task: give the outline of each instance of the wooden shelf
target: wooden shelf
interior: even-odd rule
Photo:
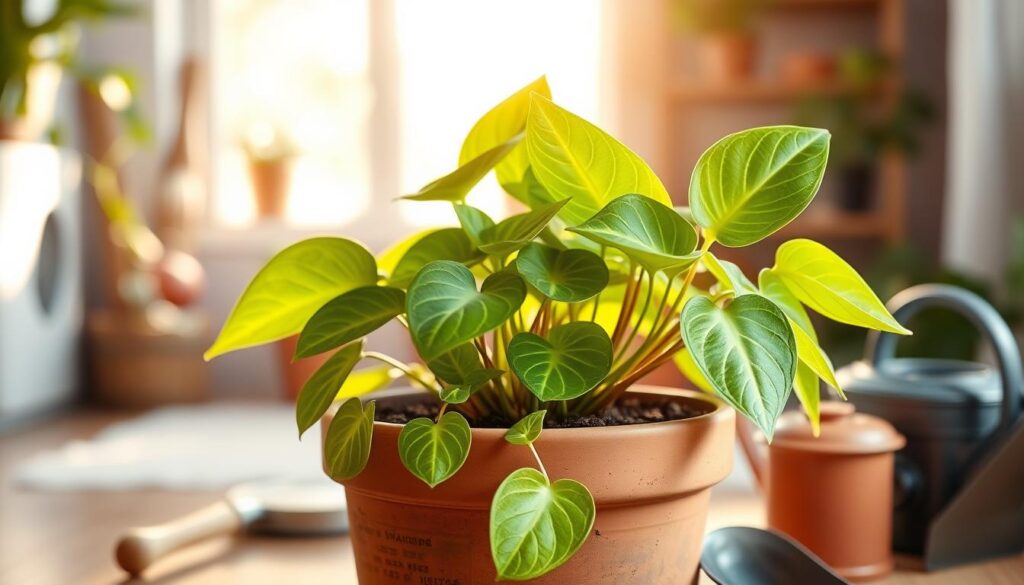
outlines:
[[[679,104],[719,103],[740,104],[762,102],[790,102],[813,96],[835,96],[851,91],[851,86],[837,81],[813,83],[797,83],[782,81],[753,79],[749,80],[709,85],[699,81],[677,81],[669,89],[670,99]],[[874,92],[884,92],[884,86],[879,86]]]
[[[769,6],[773,8],[783,9],[876,9],[883,0],[775,0]]]
[[[855,212],[831,209],[833,210],[812,210],[775,233],[772,237],[779,238],[805,237],[812,238],[844,238],[849,239],[885,237],[891,228],[891,223],[881,212],[875,211]]]

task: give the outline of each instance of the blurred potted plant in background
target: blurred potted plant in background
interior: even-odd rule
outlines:
[[[275,219],[283,217],[287,208],[288,197],[291,186],[291,171],[292,163],[298,151],[295,145],[283,129],[269,123],[256,123],[247,129],[241,145],[245,153],[258,217],[262,219]]]
[[[677,0],[674,4],[674,16],[679,25],[699,37],[702,72],[713,81],[732,81],[750,77],[753,73],[756,49],[754,22],[767,0]]]
[[[878,161],[887,151],[911,156],[918,151],[920,133],[925,124],[932,119],[933,111],[930,101],[919,92],[907,88],[890,101],[876,99],[879,86],[888,82],[892,66],[887,58],[875,52],[852,50],[841,55],[838,62],[839,80],[847,90],[833,96],[810,95],[799,104],[796,116],[796,123],[827,128],[832,132],[833,138],[830,163],[836,168],[840,179],[839,202],[843,209],[861,211],[872,208]]]
[[[78,25],[85,21],[133,15],[136,10],[128,4],[106,0],[58,0],[50,3],[19,0],[6,0],[0,4],[0,139],[32,141],[38,140],[51,125],[60,81],[64,70],[83,78],[98,79],[103,76],[79,66],[74,59],[79,39]],[[49,13],[45,12],[47,5],[53,6]]]

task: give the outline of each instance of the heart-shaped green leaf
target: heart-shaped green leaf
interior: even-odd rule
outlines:
[[[403,196],[402,199],[421,201],[440,201],[459,202],[463,201],[472,189],[503,159],[519,145],[522,136],[518,135],[481,153],[474,158],[463,163],[454,171],[427,184],[414,194]]]
[[[781,244],[776,253],[776,264],[771,270],[801,302],[826,317],[843,323],[900,334],[911,333],[897,322],[859,274],[839,256],[824,246],[811,240],[797,239]]]
[[[589,251],[580,249],[560,250],[537,243],[530,243],[520,251],[516,258],[516,269],[525,280],[542,294],[550,299],[562,302],[581,302],[596,296],[609,284],[609,272],[603,258]]]
[[[439,391],[439,398],[443,401],[450,404],[460,404],[465,402],[478,390],[491,381],[500,377],[504,374],[504,370],[488,368],[486,369],[481,369],[468,373],[463,381],[457,384],[446,386]]]
[[[465,418],[457,412],[446,412],[436,424],[428,418],[417,418],[406,424],[400,433],[398,445],[400,457],[406,468],[432,488],[454,475],[464,463],[468,455],[471,444],[471,430]]]
[[[343,348],[330,357],[306,382],[301,389],[296,402],[296,419],[300,437],[307,429],[318,421],[328,409],[354,367],[361,360],[362,340]]]
[[[484,231],[494,226],[495,222],[483,211],[471,206],[464,204],[454,204],[454,210],[462,228],[473,244],[478,245],[482,242],[481,236]]]
[[[390,285],[400,288],[406,288],[421,268],[432,261],[445,260],[471,265],[482,259],[484,255],[479,252],[467,234],[461,228],[445,228],[426,235],[411,246],[398,262],[388,281]]]
[[[572,199],[559,214],[571,225],[583,223],[613,199],[627,193],[639,193],[670,207],[671,200],[660,180],[641,158],[615,139],[597,127],[553,103],[547,98],[533,94],[527,121],[525,142],[531,167],[536,177],[548,192]]]
[[[513,472],[501,483],[492,500],[490,518],[490,544],[498,579],[525,580],[534,579],[555,569],[572,557],[591,534],[596,513],[593,497],[584,485],[570,479],[560,479],[551,484],[541,472],[531,468],[523,468]]]
[[[618,249],[639,263],[650,273],[663,272],[671,277],[693,264],[701,255],[695,251],[697,237],[695,229],[670,207],[642,195],[628,194],[613,200],[592,217],[580,225],[568,229],[599,243]]]
[[[363,406],[358,398],[350,398],[341,404],[332,421],[324,440],[324,454],[326,467],[330,477],[336,480],[346,480],[356,476],[365,468],[370,454],[374,418],[375,402],[371,401]]]
[[[333,298],[354,288],[376,284],[378,276],[373,256],[359,244],[342,238],[319,237],[302,241],[285,249],[273,257],[252,280],[238,301],[225,323],[217,339],[204,355],[207,360],[230,351],[274,341],[299,333],[309,318],[323,305]]]
[[[488,254],[504,257],[530,243],[548,224],[565,205],[568,200],[565,200],[544,205],[523,214],[514,215],[504,220],[482,232],[480,250]]]
[[[720,286],[725,290],[732,291],[734,296],[740,296],[746,294],[757,294],[760,290],[751,282],[737,265],[728,261],[719,259],[710,253],[707,253],[703,256],[702,261],[708,270],[718,281]]]
[[[721,397],[740,412],[753,420],[770,440],[772,436],[776,419],[782,411],[792,387],[797,361],[795,341],[788,321],[780,309],[761,295],[744,295],[735,299],[723,310],[706,297],[694,297],[687,302],[682,312],[681,321],[682,334],[696,364]]]
[[[828,156],[830,135],[827,130],[792,126],[774,126],[748,130],[729,135],[715,143],[699,159],[692,175],[689,190],[689,200],[694,219],[705,229],[707,236],[727,246],[738,247],[755,243],[780,229],[803,211],[814,197],[820,185]]]
[[[458,164],[464,164],[486,151],[507,141],[524,131],[528,112],[531,94],[536,93],[551,98],[550,90],[545,77],[542,76],[503,101],[485,114],[471,129],[462,146]],[[522,188],[522,182],[529,163],[525,146],[521,144],[509,153],[495,168],[497,178],[502,187],[514,197],[529,205],[528,195]]]
[[[530,445],[539,437],[543,429],[544,418],[546,414],[546,410],[540,410],[527,415],[513,425],[506,433],[504,437],[507,442],[518,445]]]
[[[309,320],[303,329],[297,344],[296,357],[306,357],[336,348],[368,334],[382,326],[405,310],[405,293],[400,289],[388,287],[370,286],[354,289],[342,294],[321,307]]]
[[[612,344],[605,330],[596,323],[581,321],[570,323],[553,328],[546,339],[529,332],[523,332],[514,336],[508,346],[507,352],[511,368],[527,388],[541,400],[567,400],[579,397],[598,385],[609,374],[612,358]]]
[[[410,331],[421,358],[429,362],[460,345],[497,327],[516,312],[525,298],[526,286],[521,277],[505,270],[488,276],[478,293],[473,275],[464,265],[449,261],[438,261],[426,265],[416,276],[409,288],[407,296],[407,309]]]
[[[463,384],[473,372],[483,369],[481,358],[479,353],[472,343],[464,343],[432,360],[428,364],[430,370],[440,379],[450,384]]]
[[[688,349],[684,348],[673,355],[673,361],[681,373],[695,386],[702,391],[710,393],[714,393],[714,388],[698,367]]]

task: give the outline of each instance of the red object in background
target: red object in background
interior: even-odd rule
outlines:
[[[298,336],[296,335],[280,340],[275,344],[283,383],[285,398],[292,401],[296,399],[302,387],[309,378],[331,356],[329,352],[306,358],[291,361],[297,348]]]
[[[161,296],[168,301],[180,307],[188,306],[196,301],[202,293],[205,287],[205,272],[198,260],[190,254],[181,251],[171,250],[166,253],[156,267],[156,274],[158,279]]]

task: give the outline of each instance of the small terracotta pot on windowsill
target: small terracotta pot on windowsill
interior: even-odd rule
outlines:
[[[292,159],[288,157],[271,159],[258,159],[250,158],[248,162],[249,175],[253,193],[257,215],[261,219],[275,219],[283,217],[286,211],[292,176]]]
[[[750,78],[753,74],[755,62],[756,40],[752,34],[737,32],[723,32],[711,34],[701,39],[700,54],[702,72],[710,81],[719,83],[736,81]]]

